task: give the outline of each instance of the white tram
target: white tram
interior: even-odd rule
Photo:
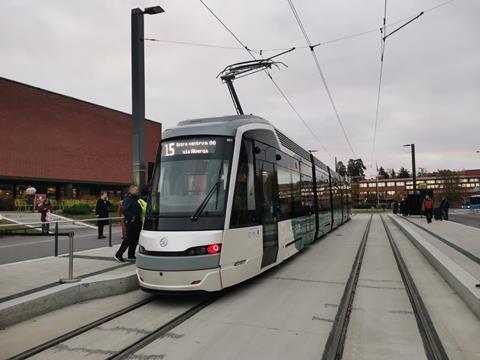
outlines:
[[[148,210],[140,240],[136,264],[140,286],[146,290],[171,291],[217,291],[241,282],[277,265],[350,218],[350,189],[344,179],[263,119],[252,114],[182,121],[175,127],[164,132],[153,174]]]

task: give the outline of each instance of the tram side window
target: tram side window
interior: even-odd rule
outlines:
[[[292,218],[293,208],[292,209],[293,203],[292,201],[293,197],[293,192],[292,175],[290,170],[278,166],[277,169],[278,193],[279,193],[279,210],[280,220],[286,220]]]
[[[230,223],[232,227],[249,226],[257,223],[258,221],[255,202],[254,171],[253,146],[252,141],[245,138],[242,142],[239,158],[239,162],[237,175]]]
[[[301,183],[301,178],[299,173],[297,172],[292,172],[293,195],[293,213],[294,213],[293,217],[297,217],[304,216],[305,214],[305,210],[302,204],[301,192],[302,188]]]
[[[314,211],[314,198],[313,185],[312,178],[309,176],[301,174],[301,201],[303,209],[306,214],[312,214]]]
[[[317,195],[318,199],[319,209],[320,212],[325,211],[329,211],[331,207],[330,198],[330,191],[328,177],[319,172],[317,172]]]

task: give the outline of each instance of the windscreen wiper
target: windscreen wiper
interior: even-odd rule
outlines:
[[[198,220],[201,214],[205,208],[215,191],[220,185],[223,181],[222,177],[220,175],[217,181],[212,187],[204,199],[197,208],[194,213],[190,218],[191,221],[194,222]]]

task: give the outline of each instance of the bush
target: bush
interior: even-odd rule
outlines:
[[[63,214],[78,215],[84,215],[92,213],[93,209],[93,206],[87,203],[82,203],[78,204],[75,204],[69,207],[64,208],[63,210]]]

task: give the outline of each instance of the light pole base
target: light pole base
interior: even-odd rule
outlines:
[[[71,283],[80,282],[81,280],[82,279],[75,278],[73,279],[59,279],[59,282],[62,283]]]

